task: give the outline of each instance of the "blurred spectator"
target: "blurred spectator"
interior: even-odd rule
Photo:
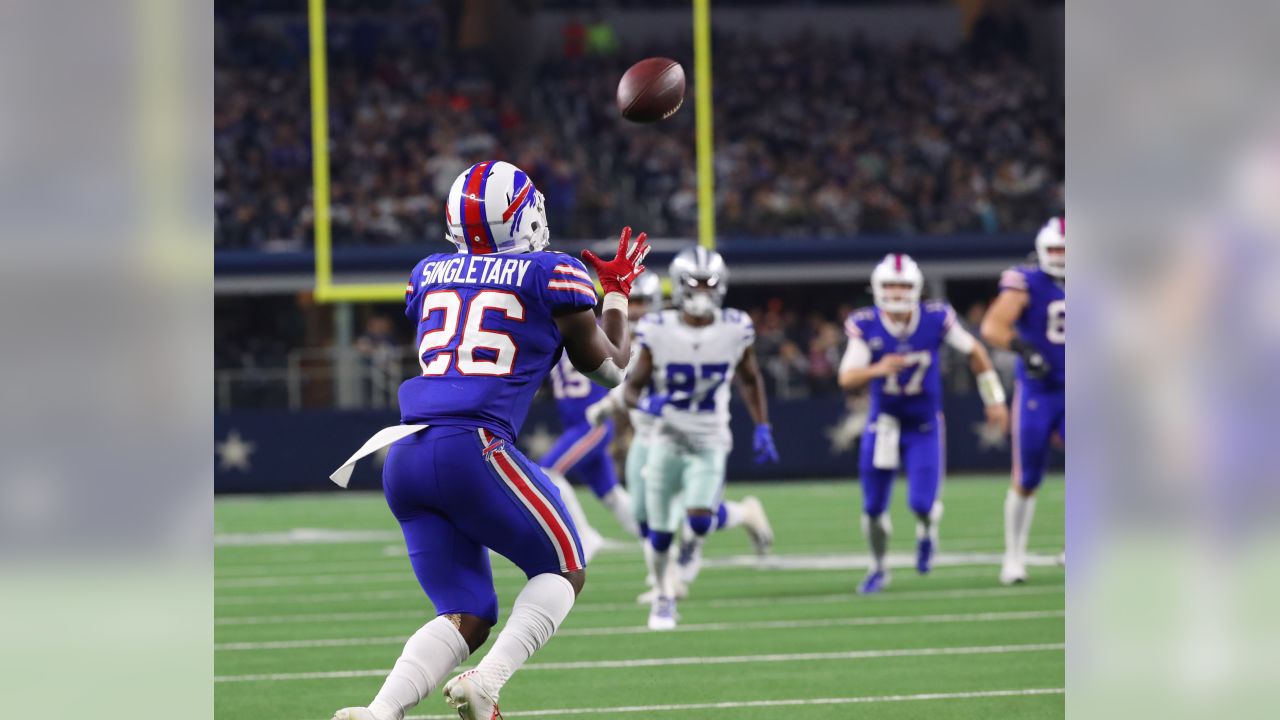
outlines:
[[[805,398],[811,394],[808,381],[809,363],[796,344],[790,341],[786,341],[781,344],[778,354],[768,358],[763,367],[772,383],[774,396],[783,399]]]
[[[901,47],[879,47],[860,37],[833,39],[801,34],[770,46],[757,37],[718,34],[714,41],[717,217],[721,236],[853,236],[861,233],[936,234],[1033,230],[1062,207],[1064,169],[1062,99],[1017,49],[1025,32],[1016,11],[997,8],[977,20],[969,47],[948,51],[918,40]],[[684,41],[619,51],[616,29],[600,19],[565,26],[561,49],[533,64],[528,86],[503,87],[482,62],[449,48],[440,4],[388,1],[371,5],[337,2],[329,15],[331,192],[334,241],[338,244],[421,244],[444,234],[441,204],[455,176],[473,162],[494,156],[524,167],[546,195],[554,234],[559,237],[602,237],[616,232],[620,218],[657,236],[693,236],[697,226],[692,103],[661,125],[636,125],[620,120],[613,97],[628,56],[669,55],[691,68],[692,48]],[[302,15],[265,14],[239,4],[217,16],[215,159],[216,244],[219,248],[296,249],[307,246],[311,230],[311,150],[305,19]]]

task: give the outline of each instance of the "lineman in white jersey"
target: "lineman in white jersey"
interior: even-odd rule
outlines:
[[[728,272],[720,255],[699,246],[678,253],[669,268],[676,308],[644,317],[635,332],[641,349],[627,376],[625,396],[627,404],[655,417],[644,467],[644,513],[650,529],[650,569],[657,585],[648,624],[654,630],[675,628],[675,577],[669,572],[671,544],[686,518],[691,532],[689,558],[696,558],[707,533],[745,523],[755,536],[772,538],[760,503],[722,503],[726,459],[733,443],[729,425],[729,384],[736,376],[756,426],[753,441],[756,462],[778,461],[768,420],[764,385],[753,348],[755,333],[750,317],[740,311],[721,307],[727,290]]]

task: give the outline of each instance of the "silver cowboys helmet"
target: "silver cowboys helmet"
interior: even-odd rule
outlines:
[[[721,255],[700,245],[680,251],[671,262],[669,272],[672,288],[672,301],[677,308],[696,317],[708,317],[722,306],[728,286],[729,272]]]

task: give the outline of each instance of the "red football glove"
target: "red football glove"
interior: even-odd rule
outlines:
[[[642,262],[651,249],[646,243],[647,233],[640,233],[632,244],[631,239],[631,227],[626,227],[622,230],[616,256],[613,260],[604,261],[589,250],[582,251],[581,256],[595,271],[606,294],[613,292],[618,292],[629,298],[634,279],[646,269]]]

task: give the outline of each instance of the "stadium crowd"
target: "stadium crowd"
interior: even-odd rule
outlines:
[[[1032,66],[1015,54],[986,52],[976,45],[947,50],[919,41],[900,47],[883,47],[857,36],[838,41],[801,35],[767,47],[756,37],[716,35],[714,45],[717,217],[721,236],[846,236],[860,233],[908,235],[1031,230],[1062,206],[1064,140],[1062,98]],[[446,21],[435,3],[411,3],[380,13],[339,13],[329,20],[332,211],[335,243],[349,245],[420,244],[437,241],[444,233],[441,203],[455,175],[479,157],[505,158],[528,170],[545,195],[553,237],[588,238],[609,236],[624,223],[644,228],[653,236],[692,236],[696,218],[692,106],[656,127],[622,122],[612,105],[617,79],[634,58],[665,54],[690,67],[691,49],[685,45],[621,49],[608,25],[568,25],[555,48],[532,67],[497,74],[482,55],[451,50]],[[219,249],[292,250],[308,246],[311,230],[310,94],[306,58],[306,23],[301,15],[265,23],[251,12],[217,18],[215,176],[216,243]]]

